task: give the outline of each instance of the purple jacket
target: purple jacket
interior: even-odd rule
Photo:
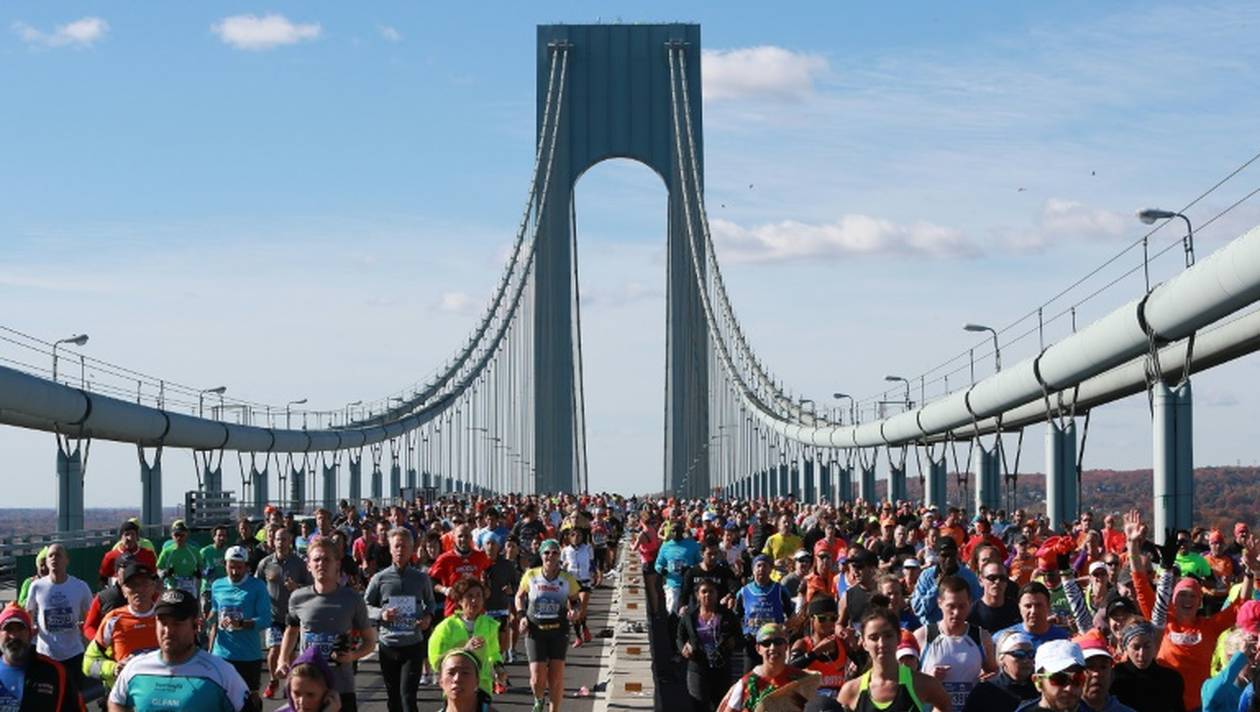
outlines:
[[[320,671],[329,689],[334,689],[334,681],[332,671],[326,660],[320,655],[318,645],[309,647],[296,658],[291,665],[290,669],[304,663],[314,664]],[[290,697],[288,682],[286,678],[284,692],[286,704],[279,708],[276,712],[295,712],[293,703]]]

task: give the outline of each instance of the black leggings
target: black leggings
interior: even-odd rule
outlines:
[[[714,712],[732,683],[727,665],[716,668],[703,667],[689,662],[687,666],[686,682],[688,693],[691,699],[693,712]]]
[[[263,660],[247,661],[242,661],[228,660],[227,662],[235,669],[242,678],[246,684],[247,688],[250,692],[257,692],[259,689],[260,676],[263,663]]]
[[[408,646],[378,645],[378,658],[388,698],[387,705],[389,712],[418,712],[417,698],[419,683],[426,647],[422,642]]]

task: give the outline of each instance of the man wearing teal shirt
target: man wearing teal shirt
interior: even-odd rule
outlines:
[[[244,682],[234,668],[225,661],[196,647],[199,604],[196,596],[181,589],[170,589],[162,593],[156,605],[158,649],[133,657],[122,670],[108,697],[110,712],[168,712],[173,709],[182,712],[240,712],[245,708],[249,694]]]
[[[243,547],[235,546],[227,550],[225,557],[227,575],[211,585],[211,610],[216,616],[217,624],[211,631],[211,652],[229,663],[241,675],[251,693],[258,690],[263,659],[260,634],[271,625],[271,603],[265,583],[248,573],[249,552]]]
[[[226,576],[226,570],[224,560],[224,555],[227,550],[228,526],[220,524],[212,529],[212,544],[203,547],[199,553],[202,564],[201,600],[203,616],[208,615],[209,610],[211,585],[220,578]]]

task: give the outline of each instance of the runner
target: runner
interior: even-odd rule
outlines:
[[[523,612],[520,628],[522,634],[527,634],[526,649],[530,666],[531,686],[534,697],[532,712],[543,712],[550,700],[549,712],[559,712],[564,692],[564,675],[569,623],[578,615],[576,609],[580,585],[570,574],[561,570],[560,544],[550,538],[540,545],[539,550],[543,560],[542,566],[528,570],[522,577],[516,600],[517,609]]]
[[[1036,699],[1029,700],[1016,709],[1020,712],[1076,712],[1080,706],[1085,676],[1085,661],[1079,646],[1068,640],[1052,640],[1038,647],[1035,657],[1035,680],[1041,695]]]
[[[227,575],[224,556],[228,548],[228,525],[216,525],[212,531],[212,543],[202,548],[198,552],[202,562],[201,600],[203,617],[207,617],[210,609],[210,588],[215,581]]]
[[[341,708],[340,696],[335,688],[332,670],[320,654],[318,647],[312,646],[296,658],[293,666],[289,673],[284,693],[287,703],[279,708],[276,712],[340,712]]]
[[[25,608],[35,623],[38,634],[36,649],[38,653],[63,664],[71,689],[78,690],[81,686],[83,656],[85,649],[80,627],[92,605],[93,598],[88,586],[85,582],[67,573],[69,562],[68,552],[62,544],[54,543],[47,548],[48,575],[32,583]]]
[[[785,707],[800,709],[813,697],[821,679],[819,675],[805,671],[787,664],[788,632],[782,625],[771,623],[762,626],[756,633],[755,641],[762,660],[730,687],[717,708],[718,712],[736,712],[757,710],[773,696]]]
[[[514,611],[514,594],[520,582],[521,570],[511,558],[500,555],[499,547],[497,538],[491,537],[486,542],[485,553],[492,563],[485,573],[487,588],[486,606],[488,615],[499,623],[499,644],[506,663],[513,663],[515,659],[513,650],[515,638],[512,622]]]
[[[872,667],[859,677],[845,683],[838,698],[840,703],[853,712],[923,712],[928,704],[935,710],[950,709],[951,699],[939,680],[901,665],[896,658],[900,637],[898,617],[887,608],[870,608],[858,624],[862,647],[871,659]]]
[[[211,610],[216,618],[216,624],[210,630],[211,652],[229,663],[240,674],[251,694],[258,691],[263,658],[260,633],[270,629],[272,618],[272,607],[266,584],[250,574],[248,566],[249,553],[244,547],[234,546],[227,550],[224,556],[226,575],[213,583],[210,590]]]
[[[463,522],[453,530],[454,534],[452,548],[438,556],[429,569],[428,573],[434,584],[435,592],[447,597],[443,609],[443,616],[451,616],[454,612],[457,603],[448,593],[455,582],[464,577],[481,578],[485,570],[491,565],[486,554],[473,548],[472,543],[471,527]]]
[[[340,584],[339,551],[329,539],[319,539],[309,546],[308,568],[314,584],[294,590],[290,598],[286,630],[281,645],[280,660],[277,667],[277,676],[284,677],[292,663],[294,650],[300,643],[303,650],[311,646],[317,646],[327,661],[333,665],[335,686],[339,693],[343,712],[357,712],[356,688],[352,664],[373,651],[377,641],[376,630],[371,627],[364,598],[352,589]],[[358,646],[352,644],[352,636],[358,636]]]
[[[445,619],[435,627],[428,643],[428,655],[431,666],[439,670],[442,656],[452,649],[465,648],[476,656],[480,673],[480,687],[488,696],[496,691],[496,682],[501,684],[505,678],[499,646],[499,623],[484,613],[485,585],[477,579],[467,578],[459,580],[452,589],[452,596],[459,601],[456,614]]]
[[[235,669],[225,661],[196,647],[199,605],[198,596],[179,588],[163,591],[156,607],[156,621],[159,649],[139,655],[122,670],[109,696],[110,711],[165,712],[176,710],[183,712],[220,712],[226,710],[239,712],[245,708],[251,694]]]
[[[171,543],[164,547],[157,560],[157,568],[166,588],[178,588],[198,596],[203,566],[198,552],[188,544],[189,531],[184,521],[176,519],[171,526]]]
[[[942,614],[940,623],[929,623],[914,633],[921,650],[921,670],[942,682],[952,701],[952,712],[961,712],[969,695],[983,672],[986,676],[997,672],[993,643],[987,631],[966,621],[971,611],[970,589],[966,581],[954,576],[947,576],[940,581],[937,591],[938,607]]]
[[[98,572],[101,586],[105,586],[114,576],[118,568],[116,562],[117,558],[127,554],[154,569],[157,569],[157,558],[151,546],[147,548],[141,545],[140,528],[138,523],[132,520],[128,520],[121,525],[119,532],[120,541],[103,556]]]
[[[750,672],[757,664],[761,656],[756,637],[760,629],[770,623],[784,623],[792,612],[792,605],[787,593],[780,584],[771,580],[772,560],[769,555],[760,554],[753,559],[753,580],[738,591],[735,597],[735,613],[742,618],[741,630],[744,636],[744,673]]]
[[[792,647],[792,654],[789,660],[790,665],[815,672],[822,676],[817,694],[820,698],[816,710],[839,710],[839,705],[836,699],[845,681],[845,675],[848,659],[845,643],[846,629],[837,627],[838,609],[836,600],[825,594],[814,597],[807,605],[810,624],[809,634],[797,640]]]
[[[62,664],[37,652],[31,644],[34,626],[30,616],[18,605],[11,603],[0,612],[0,709],[22,712],[83,712],[84,708],[79,689],[71,680]]]
[[[694,712],[712,712],[730,685],[729,661],[739,642],[739,619],[734,613],[723,606],[720,600],[722,593],[717,584],[705,578],[696,584],[696,603],[681,618],[676,646],[687,662],[686,684]]]
[[[271,607],[270,625],[264,630],[263,643],[267,650],[267,666],[269,678],[263,692],[263,697],[273,699],[279,680],[276,671],[279,662],[288,614],[291,592],[302,586],[310,586],[313,582],[305,563],[292,551],[292,536],[285,528],[277,528],[272,532],[273,552],[260,561],[256,569],[256,577],[265,583]]]
[[[601,575],[596,566],[596,561],[591,546],[586,540],[588,530],[577,527],[567,529],[566,535],[568,542],[562,549],[562,567],[579,582],[579,609],[578,616],[574,623],[575,633],[573,647],[577,648],[593,639],[586,623],[586,615],[592,587],[599,584]]]
[[[414,549],[413,537],[409,528],[395,527],[388,532],[386,539],[391,551],[392,564],[375,574],[368,583],[364,596],[370,618],[380,625],[378,659],[387,694],[389,712],[416,712],[418,691],[425,653],[424,634],[431,627],[434,604],[432,584],[428,575],[411,565]]]
[[[158,647],[154,607],[161,590],[155,571],[142,561],[131,561],[122,572],[122,589],[128,604],[112,610],[104,617],[95,637],[85,650],[83,671],[86,676],[100,679],[107,688],[112,687],[118,673],[136,655]]]
[[[462,649],[450,650],[440,662],[439,673],[439,683],[442,689],[444,702],[441,712],[495,712],[488,698],[478,684],[481,674],[477,658],[468,651]]]

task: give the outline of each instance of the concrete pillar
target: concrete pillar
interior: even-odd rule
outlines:
[[[929,458],[924,481],[924,504],[928,506],[935,505],[940,513],[948,510],[947,495],[947,482],[948,476],[945,456],[942,454],[941,459],[934,461]]]
[[[971,466],[975,489],[974,506],[976,513],[983,505],[991,511],[1001,508],[1001,489],[1000,455],[996,448],[986,450],[977,440],[973,449]]]
[[[414,468],[409,468],[406,472],[406,486],[414,491],[417,486],[417,470]]]
[[[202,482],[203,490],[208,494],[218,494],[222,492],[222,468],[220,459],[220,465],[216,467],[212,467],[210,463],[210,457],[208,456],[202,472]]]
[[[254,515],[258,517],[262,517],[269,499],[269,469],[265,466],[261,471],[251,464],[250,481],[252,489]]]
[[[827,502],[834,503],[834,475],[836,468],[833,463],[829,464],[819,464],[816,466],[819,474],[818,495],[817,503]]]
[[[81,531],[84,527],[84,500],[83,491],[84,465],[82,443],[88,441],[79,441],[72,452],[67,452],[59,443],[56,463],[58,488],[57,525],[59,532]]]
[[[1076,472],[1076,433],[1074,421],[1070,421],[1063,428],[1053,421],[1047,425],[1046,436],[1046,507],[1051,529],[1058,531],[1064,523],[1074,521],[1079,513],[1079,496]]]
[[[141,490],[141,526],[158,525],[163,524],[162,499],[162,473],[161,460],[163,451],[160,446],[156,448],[152,464],[146,462],[143,447],[137,446],[140,468]]]
[[[379,504],[383,496],[383,474],[379,464],[374,464],[373,469],[370,475],[370,497]]]
[[[817,483],[815,477],[815,463],[809,459],[804,459],[801,463],[801,478],[803,482],[803,491],[804,501],[812,504],[817,502],[818,492]]]
[[[1172,389],[1161,381],[1154,386],[1153,434],[1154,457],[1153,461],[1154,491],[1152,535],[1161,538],[1165,529],[1189,529],[1193,526],[1194,494],[1193,471],[1192,394],[1191,385],[1188,381]]]
[[[876,495],[876,469],[873,462],[869,467],[864,466],[860,466],[860,477],[858,493],[858,497],[867,502],[874,502]]]
[[[835,479],[835,489],[836,493],[835,502],[837,503],[853,501],[853,471],[852,467],[841,465],[838,462],[833,466],[836,473]]]
[[[402,471],[400,463],[396,461],[392,463],[390,470],[388,497],[393,498],[398,497],[402,484]]]
[[[898,501],[907,499],[906,474],[904,467],[896,467],[890,466],[889,477],[889,498],[894,504]]]
[[[786,497],[793,493],[790,481],[789,465],[785,462],[778,466],[778,475],[779,483],[778,496]]]
[[[290,468],[289,479],[289,507],[296,513],[304,512],[306,507],[306,482],[305,469]]]
[[[763,499],[768,499],[772,497],[770,482],[769,469],[762,469],[757,475],[759,484],[758,487],[758,496]]]
[[[362,456],[348,458],[349,478],[349,498],[353,506],[358,507],[362,497]]]
[[[336,511],[337,495],[338,464],[335,460],[330,464],[326,464],[322,466],[322,477],[321,481],[322,487],[322,506],[330,511]]]

